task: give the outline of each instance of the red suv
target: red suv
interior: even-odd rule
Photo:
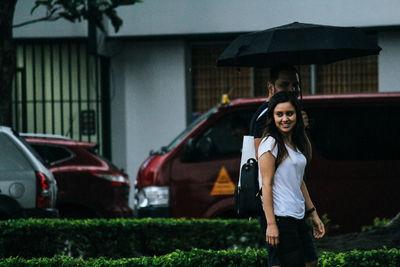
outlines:
[[[125,217],[131,217],[133,213],[132,209],[128,206],[129,200],[130,184],[128,176],[122,171],[106,160],[95,153],[97,144],[88,142],[78,142],[61,136],[28,134],[21,134],[25,139],[36,151],[41,157],[53,174],[58,184],[57,207],[60,213],[60,217],[69,218],[89,218],[102,217],[106,218]]]
[[[391,93],[360,94],[344,95],[323,95],[305,96],[302,104],[308,115],[310,123],[309,131],[313,145],[313,157],[306,171],[306,181],[309,192],[320,214],[327,214],[332,226],[338,223],[342,232],[360,231],[362,225],[371,225],[375,217],[385,218],[393,218],[399,211],[400,196],[398,192],[400,187],[400,93]],[[243,135],[247,135],[252,115],[266,99],[237,99],[228,104],[217,106],[205,113],[192,123],[168,145],[151,154],[138,169],[135,199],[139,217],[174,217],[201,218],[234,217],[234,189],[239,176]]]

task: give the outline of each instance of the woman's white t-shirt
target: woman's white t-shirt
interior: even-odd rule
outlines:
[[[305,210],[305,201],[300,187],[302,182],[305,168],[307,162],[305,156],[300,152],[295,151],[286,145],[288,156],[281,162],[275,172],[272,189],[273,195],[273,200],[274,214],[277,216],[288,216],[300,219],[304,218]],[[262,139],[258,149],[258,154],[260,158],[266,152],[270,151],[276,159],[278,152],[278,145],[273,137],[269,136]],[[259,170],[259,184],[262,185],[262,177]]]

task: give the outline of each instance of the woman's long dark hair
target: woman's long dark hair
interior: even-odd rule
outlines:
[[[269,100],[268,108],[266,116],[267,117],[266,126],[263,135],[264,138],[269,136],[274,137],[278,146],[278,152],[275,165],[276,169],[280,163],[288,156],[288,152],[285,145],[283,136],[276,126],[274,119],[274,110],[277,105],[281,103],[290,102],[295,109],[296,113],[296,123],[291,133],[292,135],[292,141],[294,145],[306,158],[308,163],[311,159],[311,144],[306,134],[305,129],[304,123],[301,112],[300,106],[296,96],[293,92],[287,91],[276,92]]]

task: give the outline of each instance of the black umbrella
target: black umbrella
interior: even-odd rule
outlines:
[[[261,31],[241,35],[234,40],[222,53],[219,57],[217,62],[217,66],[257,67],[264,68],[282,64],[298,65],[315,64],[327,64],[346,59],[363,56],[378,54],[381,48],[362,31],[353,27],[339,27],[323,25],[309,24],[295,22],[289,24]]]

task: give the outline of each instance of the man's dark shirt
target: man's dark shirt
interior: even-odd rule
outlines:
[[[253,115],[250,124],[250,135],[255,137],[253,138],[261,138],[263,134],[266,124],[266,111],[268,107],[268,100],[261,105]],[[261,116],[259,115],[262,114]]]

